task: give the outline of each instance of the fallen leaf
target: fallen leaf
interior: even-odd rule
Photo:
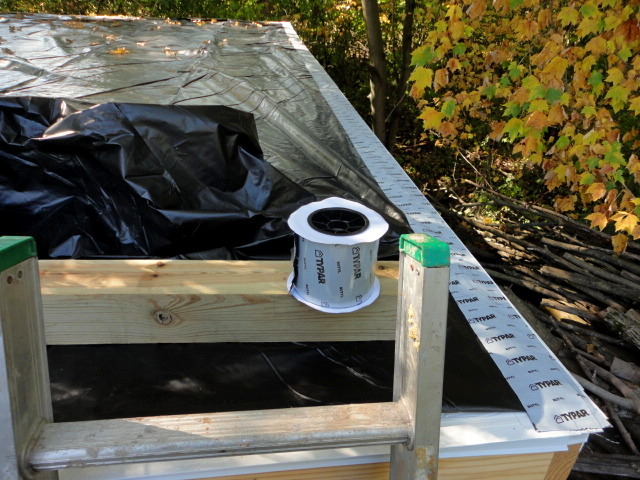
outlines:
[[[585,218],[591,222],[591,228],[597,227],[601,231],[607,226],[608,222],[607,216],[600,212],[595,212],[585,217]]]
[[[109,54],[118,55],[125,55],[129,53],[129,51],[127,48],[123,47],[119,47],[119,48],[112,50],[109,51]]]
[[[547,117],[547,119],[550,125],[553,125],[562,123],[566,120],[566,116],[563,108],[560,103],[557,103],[553,106],[552,106]]]
[[[464,36],[464,32],[465,26],[464,22],[457,20],[450,22],[448,29],[450,35],[452,40],[458,40]]]
[[[613,247],[615,253],[623,253],[627,247],[628,239],[627,235],[621,233],[616,235],[611,238]]]
[[[611,217],[611,220],[615,222],[615,231],[624,231],[630,234],[632,234],[636,226],[638,225],[639,219],[634,213],[622,211],[619,211]]]
[[[615,31],[615,34],[623,36],[624,40],[628,43],[632,43],[636,41],[640,38],[640,28],[635,17],[627,20],[617,27]]]
[[[82,29],[86,26],[85,25],[83,22],[75,21],[68,21],[63,25],[76,29]]]
[[[554,204],[555,209],[560,212],[565,212],[574,210],[577,199],[576,195],[568,195],[570,196],[557,197]]]
[[[587,189],[587,193],[591,195],[594,201],[598,200],[604,196],[606,192],[606,188],[604,184],[600,182],[595,182]]]
[[[540,33],[540,28],[538,22],[534,20],[530,19],[524,19],[518,23],[515,30],[517,34],[520,41],[526,41],[532,39]]]

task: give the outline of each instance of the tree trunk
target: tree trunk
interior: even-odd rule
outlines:
[[[362,6],[366,27],[369,51],[370,65],[370,100],[373,125],[373,131],[380,140],[385,144],[386,132],[386,105],[387,97],[386,64],[380,19],[380,15],[377,0],[362,0]]]
[[[404,109],[404,105],[408,80],[411,72],[411,53],[413,49],[413,37],[414,15],[416,4],[416,0],[406,0],[404,14],[401,51],[402,64],[400,70],[400,75],[398,79],[392,100],[393,102],[389,116],[389,129],[386,138],[386,147],[391,152],[393,151],[401,117]]]

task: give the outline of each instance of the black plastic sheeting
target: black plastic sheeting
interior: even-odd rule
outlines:
[[[316,199],[314,194],[292,181],[263,159],[253,115],[223,106],[169,106],[113,103],[93,106],[46,98],[0,97],[0,234],[34,236],[40,258],[155,258],[246,259],[289,258],[294,236],[285,221],[297,208]],[[349,180],[338,177],[334,189],[323,189],[324,196],[344,196]],[[382,255],[395,254],[398,235],[393,231],[383,240]],[[395,221],[396,231],[409,231],[407,226]],[[304,163],[312,165],[315,159],[309,157]],[[386,211],[395,208],[386,201]]]
[[[38,102],[34,97],[54,99],[72,99],[90,104],[122,104],[171,105],[166,114],[185,121],[184,111],[176,107],[195,106],[205,120],[221,121],[220,115],[207,119],[208,106],[225,106],[253,115],[261,149],[268,166],[262,166],[265,172],[275,170],[295,184],[293,197],[307,193],[317,197],[338,196],[359,202],[378,212],[390,223],[391,233],[381,241],[380,255],[385,257],[396,253],[397,233],[408,231],[404,216],[385,196],[365,166],[310,74],[281,23],[167,21],[150,19],[127,19],[6,14],[0,20],[0,33],[4,48],[0,49],[0,94]],[[258,225],[266,221],[261,214],[272,220],[255,239],[250,238],[222,248],[192,245],[193,251],[180,253],[190,258],[283,258],[289,254],[282,241],[278,246],[286,253],[274,254],[261,244],[268,238],[272,246],[282,231],[271,210],[246,213]],[[183,133],[190,135],[189,140],[201,141],[201,131],[180,131],[184,124],[168,122],[160,129],[158,118],[145,118],[142,106],[139,113],[129,111],[139,123],[142,144],[132,144],[141,151],[154,149],[147,142],[166,146],[167,141],[157,136],[144,138],[146,134],[158,129],[171,140],[179,142]],[[102,132],[87,124],[76,130],[78,136],[86,135],[83,145],[96,141],[95,147],[100,149],[102,133],[118,140],[120,129],[130,130],[131,125],[102,122],[109,130]],[[164,216],[175,216],[178,224],[188,217],[184,232],[197,223],[192,211],[177,208]],[[290,212],[296,208],[271,196],[272,207]],[[72,237],[60,252],[73,252],[78,240]],[[123,168],[114,183],[128,182],[130,172]],[[105,164],[114,152],[101,150],[100,161]],[[57,113],[51,109],[45,122],[53,122]],[[144,159],[134,158],[130,165],[139,165]],[[25,118],[27,128],[31,128],[31,118]],[[71,108],[87,108],[76,102]],[[147,200],[162,203],[157,196]],[[214,242],[223,237],[216,231]],[[251,130],[248,125],[239,132]],[[92,114],[81,112],[78,117]],[[58,145],[64,149],[65,140]],[[113,226],[119,227],[117,217]]]
[[[383,402],[392,400],[394,342],[342,342],[338,343],[254,344],[179,344],[59,346],[48,347],[55,422],[127,417],[310,406],[351,403]],[[515,394],[503,384],[504,380],[493,361],[481,361],[487,354],[454,302],[450,301],[450,312],[447,330],[443,408],[444,412],[495,411],[520,411],[521,406]]]
[[[333,194],[357,201],[380,213],[391,225],[391,233],[382,240],[381,257],[397,252],[397,234],[408,230],[404,216],[386,197],[372,177],[309,72],[301,54],[282,23],[202,22],[62,17],[47,15],[4,15],[0,20],[0,173],[0,235],[35,235],[41,257],[108,258],[172,257],[177,258],[288,258],[293,239],[284,221],[298,205]],[[390,400],[393,348],[391,341],[324,345],[270,344],[49,346],[49,356],[56,421],[65,420]],[[520,404],[455,305],[450,301],[444,400],[448,410],[522,410]]]

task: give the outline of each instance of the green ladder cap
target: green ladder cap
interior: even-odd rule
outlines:
[[[37,251],[35,242],[32,237],[2,236],[0,239],[0,271],[3,271],[20,263],[29,258],[37,256]]]
[[[412,234],[403,234],[400,238],[400,251],[408,255],[413,258],[425,267],[444,267],[450,265],[450,249],[447,243],[425,234],[417,233]]]

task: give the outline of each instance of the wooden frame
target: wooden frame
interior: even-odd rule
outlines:
[[[525,454],[505,456],[489,456],[458,458],[447,458],[439,460],[439,480],[564,480],[568,476],[580,450],[580,445],[572,445],[567,451]],[[369,463],[365,464],[300,470],[281,471],[205,478],[200,480],[334,480],[338,479],[351,480],[383,480],[389,478],[390,467],[389,463]]]
[[[376,273],[381,284],[381,296],[370,306],[355,312],[336,315],[319,312],[296,301],[286,291],[286,279],[291,271],[291,263],[283,261],[206,261],[108,260],[104,261],[40,260],[40,266],[47,344],[170,343],[302,341],[394,340],[397,308],[398,262],[379,262]]]
[[[414,234],[402,237],[399,288],[407,288],[398,292],[396,368],[394,402],[387,403],[257,411],[108,420],[95,422],[52,423],[48,412],[22,411],[22,398],[7,404],[2,409],[17,427],[14,432],[25,432],[24,436],[6,441],[7,449],[16,448],[19,454],[13,456],[12,464],[16,466],[11,478],[30,478],[29,468],[39,472],[63,468],[206,457],[243,453],[270,452],[349,446],[387,444],[403,445],[394,449],[390,476],[394,479],[436,479],[448,293],[449,248],[447,244],[422,234]],[[40,308],[40,293],[32,240],[17,239],[16,244],[28,243],[31,249],[20,253],[28,259],[19,262],[31,265],[30,276],[24,276],[29,291],[22,291],[12,304],[17,306],[17,313],[27,305],[35,305],[27,322],[22,322],[32,334],[31,347],[23,352],[7,350],[4,362],[11,380],[11,366],[25,360],[24,355],[34,355],[38,363],[33,369],[40,388],[35,404],[48,400],[45,380],[46,364],[43,337],[43,320]],[[166,306],[155,304],[155,297],[151,302],[156,307],[151,314],[153,321],[163,326],[185,321]],[[2,331],[10,331],[21,319],[13,312],[2,317]],[[6,381],[6,391],[20,390],[16,382]],[[266,301],[259,301],[260,317],[264,318]],[[42,428],[22,427],[25,422],[43,424]],[[215,290],[219,304],[229,298]],[[168,292],[173,301],[185,295]],[[247,302],[234,302],[234,306],[245,307]],[[220,285],[230,283],[228,277]],[[254,270],[250,277],[258,278]],[[62,280],[70,281],[66,273]],[[188,303],[196,301],[189,296]],[[248,298],[246,293],[238,298]]]

